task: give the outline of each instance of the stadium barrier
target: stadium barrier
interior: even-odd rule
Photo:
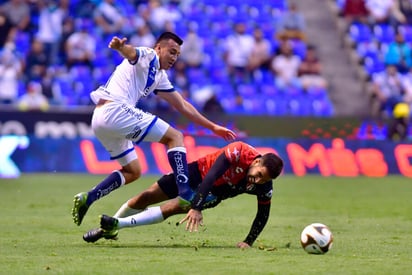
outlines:
[[[284,173],[302,176],[309,174],[319,174],[325,176],[344,176],[348,177],[361,176],[381,177],[390,174],[398,174],[412,178],[412,142],[398,143],[384,140],[380,125],[365,126],[365,122],[357,118],[335,118],[331,119],[286,117],[241,117],[220,116],[212,118],[240,133],[239,138],[255,146],[263,153],[269,151],[277,152],[285,161]],[[81,112],[73,110],[62,112],[21,112],[3,109],[0,113],[0,177],[15,177],[22,173],[52,172],[106,174],[117,168],[118,164],[114,161],[110,161],[107,153],[96,139],[90,126],[91,110]],[[217,138],[204,129],[188,124],[179,116],[172,113],[167,116],[167,121],[184,132],[189,162],[226,144],[224,140]],[[142,143],[134,147],[140,159],[144,174],[158,174],[170,171],[165,148],[162,144]],[[167,114],[159,114],[161,118]]]
[[[329,139],[302,139],[280,138],[245,138],[241,140],[254,145],[261,153],[275,152],[284,160],[285,164],[283,173],[301,176],[312,174],[318,174],[326,176],[354,177],[358,176],[381,177],[391,174],[398,174],[408,177],[412,177],[412,144],[365,140],[366,141],[344,140],[339,138]],[[69,139],[65,138],[41,138],[30,136],[7,135],[0,138],[0,177],[12,178],[17,177],[22,173],[78,173],[107,174],[120,167],[116,161],[109,160],[109,155],[95,138],[86,139],[82,138]],[[159,174],[171,171],[167,159],[166,147],[161,144],[144,142],[135,147],[141,163],[143,174]],[[227,143],[219,138],[185,136],[185,142],[188,152],[188,161],[194,160],[225,145]]]

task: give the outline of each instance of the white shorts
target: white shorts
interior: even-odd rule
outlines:
[[[136,108],[132,105],[122,103],[110,102],[95,108],[91,122],[92,128],[96,136],[110,154],[111,158],[117,160],[121,166],[125,166],[133,160],[138,158],[134,148],[134,143],[139,143],[143,141],[158,142],[163,137],[170,125],[156,116]]]

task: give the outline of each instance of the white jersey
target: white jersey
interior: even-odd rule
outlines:
[[[100,99],[110,100],[115,102],[136,105],[140,98],[148,96],[150,93],[158,91],[174,91],[174,87],[169,80],[166,71],[160,69],[159,58],[154,49],[146,47],[136,47],[136,51],[138,58],[137,63],[133,65],[125,58],[116,68],[104,86],[100,86],[97,90],[93,91],[90,96],[93,102],[97,104]]]

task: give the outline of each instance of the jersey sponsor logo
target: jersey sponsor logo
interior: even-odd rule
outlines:
[[[108,188],[104,189],[102,189],[98,190],[97,194],[97,198],[99,199],[113,191],[115,189],[119,187],[120,185],[120,183],[116,181],[112,183]]]
[[[176,165],[177,172],[176,179],[177,182],[180,183],[184,184],[188,182],[188,178],[187,175],[185,175],[183,159],[183,155],[179,152],[175,152],[174,157],[174,158]]]
[[[130,139],[133,140],[137,138],[142,132],[142,129],[138,126],[136,126],[131,133],[130,133],[126,135],[126,139]]]
[[[126,104],[122,104],[121,108],[127,113],[130,115],[131,115],[137,119],[137,120],[141,120],[143,118],[143,114],[136,109],[135,108],[131,108],[127,105]]]

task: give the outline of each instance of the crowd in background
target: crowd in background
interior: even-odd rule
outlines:
[[[181,0],[91,0],[87,1],[51,0],[10,0],[0,2],[0,76],[0,101],[4,104],[16,105],[23,110],[34,108],[46,109],[50,105],[71,107],[90,105],[89,93],[107,80],[110,73],[121,60],[119,55],[107,48],[108,41],[115,35],[128,38],[132,45],[152,47],[158,35],[165,30],[175,32],[184,39],[180,59],[169,72],[173,84],[190,100],[205,111],[278,115],[311,115],[330,116],[333,111],[327,93],[327,81],[322,77],[321,66],[315,48],[307,44],[305,30],[306,26],[304,17],[294,4],[284,0],[278,0],[267,3],[260,1],[223,1],[209,0],[203,1]],[[153,97],[144,108],[161,109],[168,107]]]
[[[345,20],[346,24],[345,28],[353,47],[366,74],[367,90],[370,101],[370,108],[372,116],[379,118],[390,118],[391,122],[389,126],[388,135],[392,136],[398,132],[402,140],[408,135],[408,128],[410,113],[409,109],[412,103],[412,0],[336,0],[339,9],[339,13]]]

